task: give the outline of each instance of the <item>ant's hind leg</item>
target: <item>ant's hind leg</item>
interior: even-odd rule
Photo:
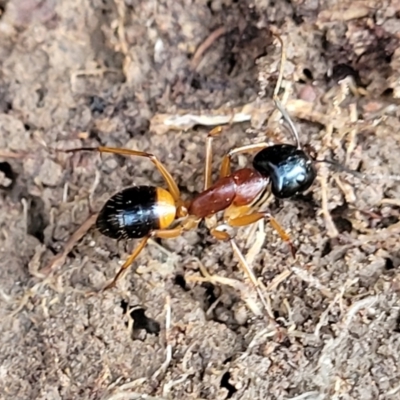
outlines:
[[[150,238],[155,238],[166,239],[175,238],[181,235],[184,227],[177,227],[177,228],[161,230],[157,230],[146,236],[141,240],[139,244],[132,253],[123,264],[120,269],[115,276],[111,283],[104,287],[103,291],[107,290],[114,287],[123,274],[132,264],[137,258],[141,252],[147,244]]]
[[[98,146],[100,147],[86,147],[70,149],[61,151],[65,152],[90,151],[97,151],[101,153],[109,153],[130,156],[137,156],[147,158],[154,164],[163,177],[166,183],[171,194],[176,202],[181,202],[180,191],[174,179],[162,162],[160,162],[156,156],[150,153],[122,148],[118,148],[108,147]]]
[[[147,235],[149,236],[144,237],[139,244],[135,249],[133,252],[126,260],[111,282],[102,289],[102,291],[105,291],[114,287],[115,287],[117,282],[121,277],[126,270],[131,266],[135,259],[136,259],[147,244],[148,240],[150,239],[151,235]]]

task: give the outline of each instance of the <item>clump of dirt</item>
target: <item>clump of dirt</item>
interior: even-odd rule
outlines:
[[[131,399],[146,395],[152,399],[362,399],[395,398],[398,391],[400,258],[399,231],[399,101],[398,6],[396,2],[307,1],[276,2],[219,0],[196,2],[178,0],[0,1],[0,243],[1,321],[0,361],[0,398]],[[238,264],[229,243],[214,241],[205,226],[176,239],[151,241],[116,289],[93,294],[112,278],[138,242],[114,242],[93,230],[94,215],[114,192],[131,185],[164,185],[164,181],[149,160],[90,153],[62,153],[60,149],[99,145],[123,147],[155,153],[173,175],[185,199],[203,190],[206,133],[220,122],[227,125],[214,143],[213,179],[217,177],[222,156],[234,147],[259,141],[291,142],[271,99],[278,76],[281,48],[273,33],[280,33],[286,48],[283,85],[279,94],[300,133],[301,143],[317,158],[318,179],[307,193],[285,201],[273,199],[265,206],[290,235],[298,249],[296,260],[268,223],[237,229],[235,239],[260,282],[258,292]],[[232,161],[235,168],[250,165],[251,158],[241,154]]]

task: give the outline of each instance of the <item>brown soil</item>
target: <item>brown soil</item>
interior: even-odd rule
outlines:
[[[283,1],[95,0],[0,0],[0,241],[2,254],[0,260],[0,399],[392,399],[399,397],[400,321],[400,280],[399,201],[400,137],[398,129],[400,85],[400,5],[399,1],[301,0]],[[110,280],[136,243],[115,243],[92,230],[54,262],[78,227],[116,191],[132,184],[164,185],[161,176],[148,160],[90,153],[64,154],[54,149],[98,145],[133,148],[155,153],[174,175],[185,199],[200,191],[203,184],[205,138],[218,113],[228,121],[242,111],[247,122],[232,124],[215,143],[215,176],[223,153],[236,146],[262,140],[289,141],[287,131],[279,128],[271,99],[279,65],[280,45],[271,35],[272,28],[281,34],[288,50],[283,83],[292,85],[286,104],[300,131],[302,142],[320,158],[332,159],[367,176],[362,179],[322,163],[317,164],[319,178],[308,193],[287,201],[273,201],[267,206],[292,237],[298,249],[297,260],[268,224],[238,229],[235,238],[265,288],[260,289],[268,303],[266,310],[238,264],[228,243],[213,241],[204,226],[177,239],[151,242],[116,289],[87,297]],[[192,282],[203,266],[212,275],[208,282]],[[353,76],[354,90],[345,95],[347,76]],[[239,156],[234,165],[244,166],[252,158]],[[212,33],[210,46],[199,53],[198,49]],[[53,267],[49,276],[39,270],[49,265]],[[225,277],[231,285],[220,284]]]

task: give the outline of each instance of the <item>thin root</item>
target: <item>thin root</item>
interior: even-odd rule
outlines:
[[[160,374],[164,374],[167,370],[169,365],[170,365],[172,358],[172,345],[170,341],[171,321],[171,300],[170,296],[167,296],[165,306],[166,316],[165,327],[166,343],[167,341],[166,352],[166,358],[164,362],[157,371],[153,374],[152,379],[156,379]]]
[[[212,45],[213,43],[226,33],[226,28],[224,27],[220,27],[213,31],[202,43],[197,49],[191,61],[190,66],[193,71],[196,71],[198,67],[203,56],[206,52]]]
[[[254,296],[251,296],[251,291],[249,291],[249,286],[237,280],[216,275],[210,275],[204,266],[199,262],[200,269],[204,277],[194,276],[185,276],[185,280],[188,282],[198,282],[202,283],[207,282],[211,283],[215,285],[223,285],[232,287],[240,293],[243,300],[246,304],[250,310],[255,316],[259,317],[263,316],[263,312],[259,307],[254,299]]]

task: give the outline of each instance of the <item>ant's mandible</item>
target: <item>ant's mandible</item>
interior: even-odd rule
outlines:
[[[148,158],[163,176],[168,189],[151,186],[135,186],[127,188],[113,195],[104,205],[97,217],[96,226],[100,233],[113,239],[141,239],[140,243],[124,263],[112,281],[103,290],[113,287],[124,272],[140,254],[150,238],[158,238],[165,239],[178,237],[185,231],[197,228],[201,220],[208,220],[217,213],[223,211],[224,223],[232,227],[238,227],[252,224],[264,218],[268,220],[283,240],[289,244],[294,256],[295,250],[287,233],[269,213],[258,210],[270,191],[278,198],[289,198],[308,189],[317,177],[312,158],[302,149],[296,128],[277,96],[282,78],[285,53],[282,39],[276,35],[282,46],[281,64],[278,81],[274,93],[274,100],[296,141],[296,145],[284,144],[269,145],[265,143],[251,144],[232,149],[222,160],[219,179],[212,185],[212,140],[222,132],[222,127],[214,128],[208,135],[206,144],[205,189],[191,200],[184,201],[174,179],[163,164],[152,154],[135,150],[107,147],[87,147],[65,150],[65,152],[90,151]],[[244,168],[231,172],[231,157],[239,154],[256,152],[252,168]],[[230,240],[235,253],[239,251],[227,232],[218,225],[210,229],[210,233],[218,240]],[[239,260],[242,264],[244,259],[239,253]]]

